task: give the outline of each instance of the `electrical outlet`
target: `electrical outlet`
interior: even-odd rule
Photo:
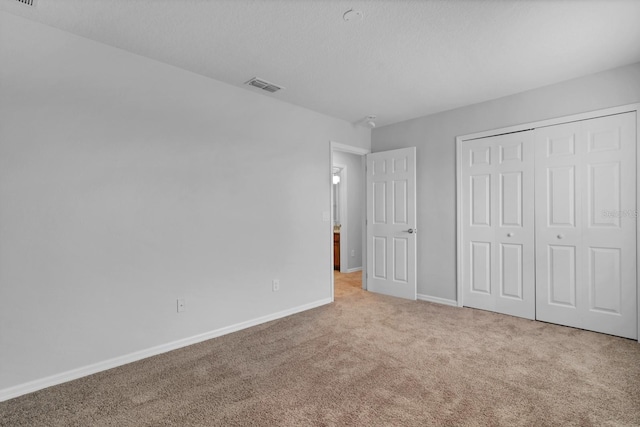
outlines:
[[[280,283],[278,279],[274,279],[272,282],[272,291],[275,292],[279,291],[280,285]]]
[[[182,299],[177,299],[177,311],[178,313],[185,312],[186,310],[186,303],[185,299],[181,298]]]

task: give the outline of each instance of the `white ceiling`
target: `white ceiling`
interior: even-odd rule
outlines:
[[[355,123],[369,114],[377,115],[379,126],[487,100],[640,61],[640,0],[411,1],[245,0],[38,0],[35,7],[24,6],[15,0],[0,0],[0,9],[113,46],[231,84]],[[286,89],[272,94],[242,84],[254,75],[286,87]],[[352,8],[363,11],[364,19],[358,22],[344,22],[343,13]]]

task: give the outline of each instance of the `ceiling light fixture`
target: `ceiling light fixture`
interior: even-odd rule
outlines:
[[[343,14],[343,18],[345,22],[354,21],[359,21],[363,19],[363,12],[358,10],[350,9]]]

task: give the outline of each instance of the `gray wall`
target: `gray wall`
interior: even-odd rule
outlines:
[[[364,160],[364,156],[344,152],[334,151],[333,158],[333,163],[347,166],[347,218],[348,222],[347,243],[348,269],[362,268],[362,254],[364,213],[365,203],[364,195],[365,189]]]
[[[330,140],[369,149],[370,130],[241,89],[0,12],[0,308],[0,397],[19,386],[121,357],[268,316],[331,301],[331,223],[322,219],[330,208]],[[176,314],[176,298],[186,298],[187,312]],[[271,292],[271,280],[280,279],[280,292]]]
[[[417,178],[419,243],[418,248],[418,294],[454,300],[456,295],[456,177],[455,138],[461,135],[610,107],[640,102],[640,63],[627,66],[498,99],[375,129],[372,134],[372,152],[412,146],[417,147]]]

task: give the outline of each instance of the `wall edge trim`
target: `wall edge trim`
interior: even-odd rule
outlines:
[[[6,388],[0,390],[0,402],[87,376],[174,350],[245,329],[325,305],[333,302],[331,297],[319,300],[267,315],[248,320],[207,332],[195,335],[109,359],[74,369]]]

